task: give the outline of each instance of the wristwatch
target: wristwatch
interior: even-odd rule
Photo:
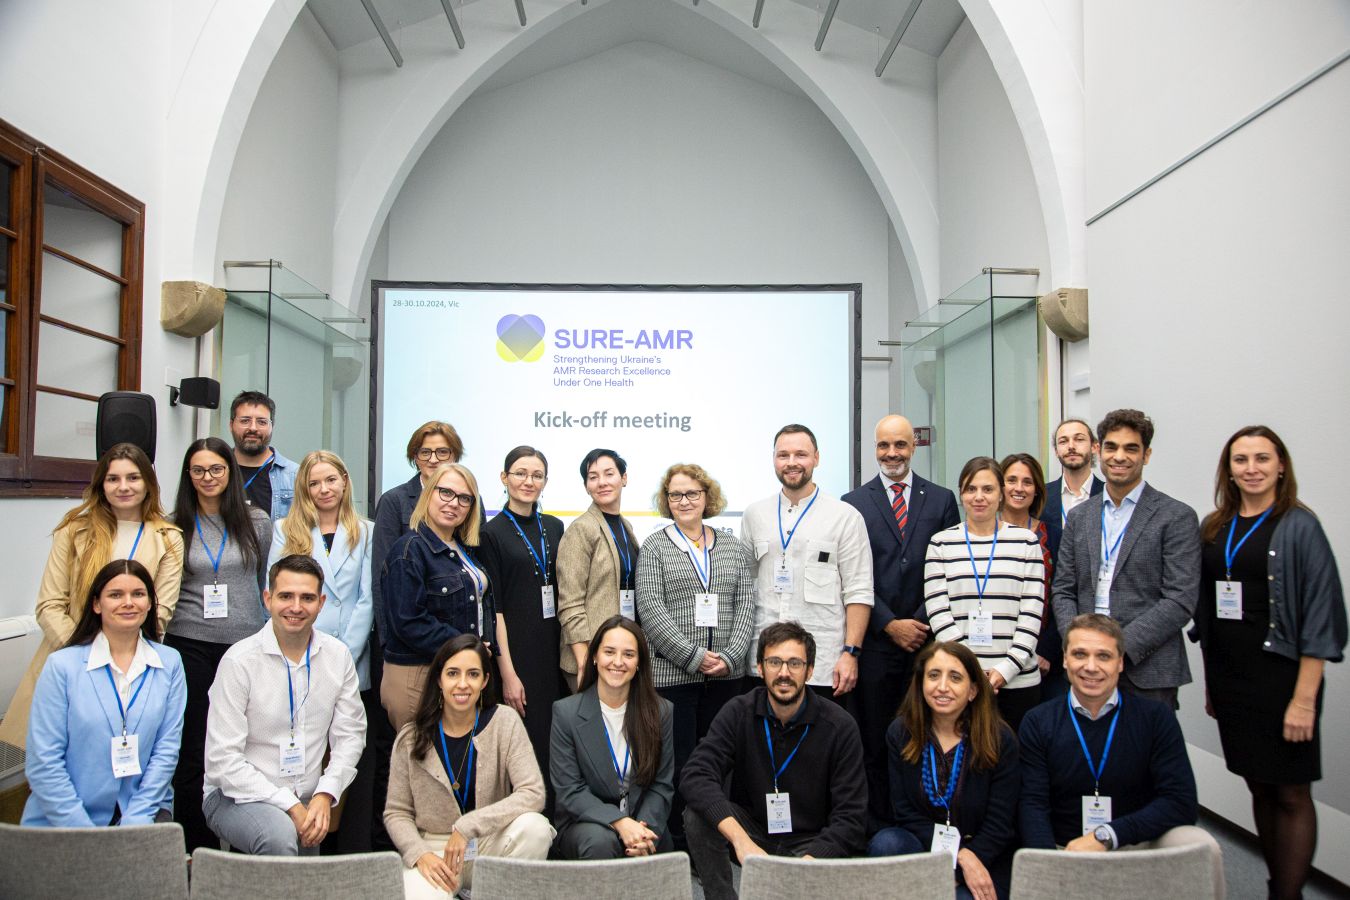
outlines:
[[[846,645],[843,646],[843,652],[847,653],[855,657],[855,658],[860,656],[862,651],[861,647],[857,645]]]
[[[1111,850],[1115,849],[1114,842],[1111,830],[1104,826],[1097,826],[1092,833],[1094,838],[1105,846],[1106,850]]]

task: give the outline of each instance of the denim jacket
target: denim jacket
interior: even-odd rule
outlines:
[[[487,643],[495,643],[495,611],[490,588],[481,597],[477,596],[474,581],[460,556],[424,523],[417,530],[404,535],[391,547],[382,572],[382,591],[385,619],[385,660],[398,665],[427,665],[445,641],[462,633],[478,633]],[[472,555],[470,561],[482,568]]]
[[[275,456],[272,464],[268,469],[272,499],[270,517],[274,522],[284,518],[289,511],[293,500],[295,483],[299,464],[285,457],[273,448]]]

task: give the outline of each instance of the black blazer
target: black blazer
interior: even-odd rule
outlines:
[[[908,520],[904,536],[900,534],[891,505],[891,493],[883,484],[879,475],[842,497],[843,501],[855,507],[864,518],[873,557],[874,603],[864,646],[870,651],[903,652],[883,631],[895,618],[911,618],[926,621],[923,586],[924,566],[927,548],[934,534],[959,523],[960,519],[955,494],[915,474],[908,498]]]
[[[594,685],[586,691],[554,702],[549,761],[550,779],[556,794],[555,824],[559,833],[573,823],[584,822],[607,826],[625,815],[619,811],[620,784],[610,752],[596,689]],[[634,784],[629,791],[628,815],[661,836],[665,835],[674,790],[673,725],[673,705],[662,697],[660,703],[662,741],[661,759],[654,782],[646,787]]]
[[[1046,501],[1040,519],[1047,525],[1047,545],[1053,562],[1057,558],[1064,523],[1062,497],[1062,488],[1063,480],[1062,476],[1046,484]],[[1104,483],[1094,472],[1090,477],[1090,487],[1089,496],[1097,496],[1103,491]]]

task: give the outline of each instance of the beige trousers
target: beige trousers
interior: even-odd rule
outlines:
[[[385,662],[380,690],[380,700],[395,733],[415,718],[429,666],[411,666],[399,665]]]
[[[539,813],[529,812],[519,815],[503,831],[478,838],[478,856],[535,860],[546,860],[555,833],[547,819]],[[405,900],[450,900],[451,896],[435,887],[415,868],[404,869]],[[473,861],[465,862],[460,888],[472,888]],[[422,837],[426,840],[442,844],[449,836],[424,833]]]

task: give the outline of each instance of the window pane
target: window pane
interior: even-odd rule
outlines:
[[[95,458],[95,428],[97,403],[38,391],[37,395],[34,428],[34,451],[35,455],[91,460]]]
[[[0,161],[0,226],[11,227],[11,186],[16,166]]]
[[[93,338],[43,322],[39,327],[38,358],[38,385],[61,388],[97,396],[117,388],[118,345]]]
[[[43,253],[43,263],[39,304],[41,313],[111,336],[120,336],[120,285],[51,253]]]
[[[8,275],[10,267],[10,257],[12,250],[13,240],[6,238],[0,238],[0,302],[13,303],[9,296],[8,287]]]
[[[44,189],[43,230],[42,241],[116,275],[122,275],[123,224],[93,209],[71,195],[48,183]]]

